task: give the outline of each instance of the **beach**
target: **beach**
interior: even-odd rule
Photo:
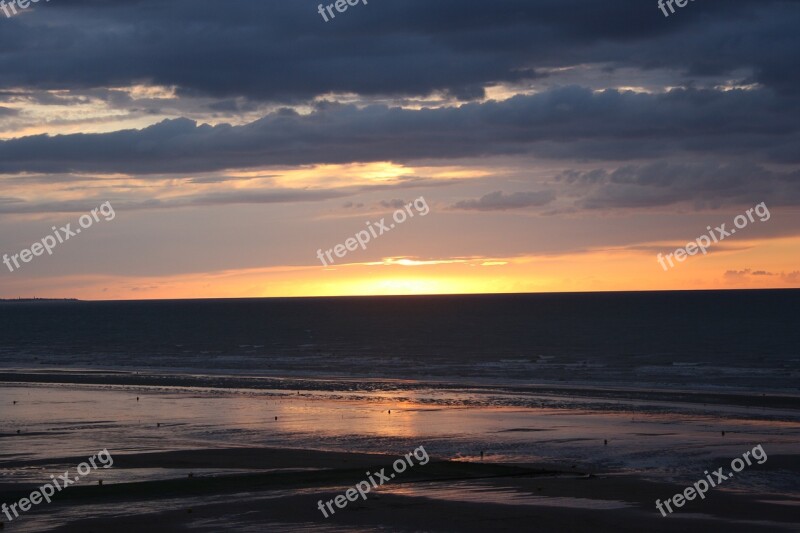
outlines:
[[[117,469],[172,468],[179,464],[187,471],[215,465],[226,468],[269,469],[274,472],[117,484],[75,489],[69,497],[52,504],[65,522],[51,529],[38,529],[33,524],[52,525],[54,520],[32,515],[29,523],[13,531],[141,531],[254,531],[259,527],[280,531],[372,531],[377,530],[422,531],[485,531],[488,527],[506,532],[532,527],[548,530],[705,531],[723,522],[729,531],[790,531],[797,512],[789,506],[762,502],[746,495],[724,492],[708,500],[703,513],[693,513],[679,520],[667,521],[651,512],[650,502],[660,495],[681,489],[674,485],[644,481],[631,476],[596,476],[523,466],[453,462],[430,462],[427,469],[348,507],[326,521],[317,510],[317,496],[334,493],[363,476],[363,470],[392,463],[392,456],[314,452],[265,448],[198,450],[178,454],[149,453],[126,456]],[[301,466],[316,469],[302,473],[279,471]]]
[[[263,526],[276,531],[377,531],[482,531],[488,528],[514,532],[533,523],[546,530],[698,531],[722,524],[732,531],[792,531],[799,501],[796,489],[800,430],[794,397],[771,397],[748,407],[740,396],[723,403],[724,398],[702,395],[697,403],[684,397],[635,400],[609,399],[610,391],[559,394],[557,390],[500,395],[498,388],[442,391],[440,387],[406,387],[402,384],[369,393],[338,391],[329,383],[311,390],[233,389],[166,385],[170,377],[120,373],[39,373],[40,383],[11,383],[14,372],[5,372],[0,394],[3,411],[2,501],[14,502],[48,480],[48,475],[73,468],[96,448],[106,448],[113,454],[114,466],[101,470],[5,526],[7,531],[124,531],[251,531]],[[737,481],[716,489],[675,515],[662,517],[653,504],[681,491],[708,470],[759,442],[769,455],[766,463],[748,468]],[[318,501],[332,498],[420,445],[431,455],[429,464],[418,465],[326,519],[318,509]],[[86,384],[81,381],[118,381],[124,378],[151,385]],[[616,396],[636,397],[635,391],[616,391]],[[18,379],[34,380],[34,374],[19,373]],[[542,407],[517,407],[524,400]]]

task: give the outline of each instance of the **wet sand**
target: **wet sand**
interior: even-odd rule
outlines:
[[[207,468],[268,469],[273,471],[152,481],[69,487],[48,506],[38,508],[5,527],[9,531],[35,531],[35,523],[60,532],[116,531],[254,531],[261,527],[276,531],[319,531],[328,528],[352,531],[518,531],[531,528],[548,531],[703,531],[723,529],[734,532],[794,530],[798,507],[765,502],[756,496],[713,490],[704,501],[686,505],[680,513],[664,518],[655,512],[653,501],[683,490],[679,485],[644,481],[634,476],[545,469],[527,465],[484,464],[435,460],[408,470],[401,476],[325,519],[317,508],[318,499],[329,500],[365,478],[365,471],[389,467],[396,456],[262,448],[240,448],[120,455],[114,457],[114,469],[159,468],[182,469],[186,472]],[[15,501],[28,491],[6,487],[0,493],[3,501]],[[41,515],[61,517],[61,524],[35,520]],[[789,461],[797,468],[797,458],[775,458],[775,463]],[[73,463],[83,458],[64,457],[55,462]],[[302,472],[289,470],[296,468],[309,469]]]
[[[114,467],[98,470],[57,496],[53,503],[40,505],[11,522],[4,519],[4,531],[152,531],[516,531],[534,529],[544,531],[793,531],[800,506],[799,420],[785,398],[778,402],[718,402],[672,401],[670,397],[622,400],[619,390],[612,401],[587,392],[577,397],[551,390],[540,394],[428,389],[417,384],[367,391],[221,389],[171,386],[5,383],[0,386],[0,501],[12,504],[49,480],[49,474],[63,473],[105,447],[113,454]],[[665,518],[655,509],[655,499],[665,500],[700,478],[703,470],[723,465],[760,443],[770,456],[764,464],[749,466],[739,477]],[[326,519],[316,503],[329,500],[366,478],[366,472],[389,467],[395,459],[423,444],[432,461],[418,465]],[[540,407],[516,407],[520,402]]]

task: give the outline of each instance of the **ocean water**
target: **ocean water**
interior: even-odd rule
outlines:
[[[199,385],[295,388],[296,382],[264,381],[255,378],[301,378],[305,387],[363,389],[392,387],[393,379],[413,388],[415,383],[520,386],[607,386],[653,390],[694,390],[792,394],[800,392],[800,290],[449,296],[108,302],[70,302],[0,303],[0,368],[33,371],[95,370],[135,372]],[[111,381],[123,384],[132,378],[123,373]]]

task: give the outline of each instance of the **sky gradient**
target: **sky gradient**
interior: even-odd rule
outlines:
[[[666,18],[655,1],[529,0],[466,1],[376,0],[350,8],[326,23],[317,11],[318,2],[258,0],[125,1],[52,0],[0,21],[0,255],[17,253],[108,201],[116,214],[13,271],[0,263],[0,297],[66,297],[112,299],[757,288],[800,287],[800,75],[796,67],[800,44],[800,1],[697,0]],[[420,197],[431,207],[427,216],[416,216],[324,268],[317,256]],[[767,221],[757,218],[723,241],[665,271],[656,259],[681,247],[761,203],[770,209]]]

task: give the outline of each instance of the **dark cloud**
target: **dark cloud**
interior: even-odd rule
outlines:
[[[579,207],[590,209],[663,207],[687,202],[697,208],[717,208],[727,205],[754,205],[763,201],[770,205],[800,205],[800,171],[786,172],[771,171],[759,165],[745,162],[729,163],[711,162],[677,163],[661,161],[645,165],[628,165],[609,171],[598,169],[587,171],[568,171],[560,175],[556,180],[575,184],[574,190],[583,190],[577,203]]]
[[[493,211],[503,211],[513,209],[519,209],[547,205],[555,199],[555,193],[551,191],[517,192],[510,194],[505,194],[501,191],[495,191],[475,200],[470,200],[460,201],[451,207],[455,209],[466,210]]]
[[[686,202],[702,208],[734,204],[800,205],[800,172],[779,165],[800,165],[800,75],[794,66],[800,47],[800,2],[785,0],[734,0],[697,2],[665,19],[654,3],[629,0],[599,3],[592,0],[498,0],[490,4],[457,0],[378,2],[352,9],[326,24],[316,13],[316,3],[269,0],[223,3],[217,0],[125,1],[72,0],[35,5],[26,15],[4,20],[0,41],[0,102],[52,105],[104,104],[133,113],[201,117],[219,113],[237,124],[276,103],[307,103],[323,94],[350,93],[357,106],[316,101],[307,115],[285,108],[243,125],[209,125],[185,118],[167,120],[143,129],[92,134],[40,135],[0,141],[0,173],[37,184],[73,173],[118,173],[141,176],[190,175],[187,184],[222,183],[226,169],[381,161],[408,162],[513,156],[600,162],[597,169],[566,172],[559,176],[558,193],[575,199],[574,205],[557,205],[560,210],[663,207]],[[598,81],[587,74],[585,86],[557,86],[558,73],[568,68],[578,80],[590,70],[623,71],[649,88],[663,88],[669,80],[683,89],[651,93],[596,89]],[[549,204],[546,192],[505,194],[500,191],[454,205],[457,209],[498,210]],[[503,101],[480,101],[496,83],[525,84],[533,79],[537,92]],[[402,108],[368,102],[433,102],[450,97],[471,102],[466,105],[436,108]],[[129,93],[120,87],[154,84],[176,89],[177,98],[150,92]],[[413,176],[392,184],[390,189],[441,185],[445,181]],[[186,202],[236,203],[240,197],[222,194],[218,197],[184,197]],[[0,119],[16,115],[18,110],[0,106]],[[702,77],[713,77],[720,85],[696,83]],[[252,201],[270,201],[274,196],[255,196]],[[747,90],[730,87],[753,83]]]
[[[771,161],[800,163],[800,113],[796,102],[767,90],[741,91],[681,90],[655,95],[611,90],[596,92],[576,87],[565,87],[530,96],[517,96],[505,101],[467,104],[456,108],[410,110],[383,106],[360,107],[327,103],[305,116],[285,108],[244,126],[199,124],[189,119],[166,120],[145,129],[96,134],[42,135],[0,141],[0,173],[35,172],[107,172],[140,173],[200,172],[270,165],[289,165],[454,158],[516,154],[585,159],[624,160],[706,153]]]
[[[231,113],[237,113],[257,111],[258,105],[249,100],[241,99],[225,99],[208,104],[208,108],[213,111],[219,111]]]
[[[364,95],[425,95],[437,90],[466,99],[480,98],[489,84],[535,78],[542,69],[603,62],[612,68],[633,67],[644,69],[663,67],[683,72],[687,82],[696,76],[749,72],[749,80],[793,94],[800,75],[793,67],[800,44],[798,3],[790,0],[734,0],[697,2],[666,20],[654,3],[637,0],[495,0],[490,3],[455,0],[379,2],[353,8],[326,24],[317,13],[317,2],[186,0],[137,0],[122,2],[74,0],[36,5],[27,15],[4,20],[0,41],[0,88],[87,89],[150,83],[178,88],[178,94],[293,102],[332,92],[346,92]]]

